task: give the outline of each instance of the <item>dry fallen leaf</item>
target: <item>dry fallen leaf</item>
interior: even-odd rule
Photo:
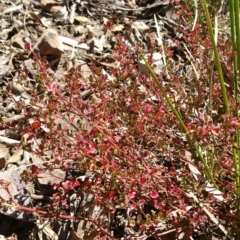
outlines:
[[[7,164],[12,163],[17,163],[20,159],[23,153],[23,149],[21,148],[20,148],[8,159]]]
[[[72,240],[81,240],[80,236],[79,238],[78,236],[74,229],[72,227],[70,231],[70,236]]]
[[[0,61],[1,65],[0,70],[0,76],[4,76],[10,69],[12,64],[12,54],[4,54],[6,53],[0,55]],[[0,39],[1,37],[1,32],[0,34]]]
[[[23,5],[19,5],[17,6],[13,6],[9,7],[0,13],[0,16],[7,13],[11,13],[20,11],[23,7]]]
[[[155,52],[152,54],[153,66],[154,64],[153,71],[156,73],[154,74],[159,74],[161,73],[163,68],[162,56],[159,52]],[[138,61],[138,67],[141,73],[145,75],[149,75],[149,72],[145,62],[142,58],[141,60]],[[148,60],[149,54],[147,54],[143,57]]]
[[[138,29],[136,30],[144,32],[150,30],[150,27],[147,25],[142,21],[136,21],[132,23],[132,27]]]
[[[103,26],[99,26],[99,25],[92,26],[88,25],[87,27],[86,25],[86,30],[87,30],[92,33],[95,37],[99,37],[103,35],[104,34],[104,30]]]
[[[224,201],[223,194],[222,192],[217,189],[211,184],[208,182],[207,181],[207,185],[205,190],[209,193],[213,195],[213,197],[219,200],[220,201]]]
[[[106,41],[106,37],[107,36],[103,35],[98,39],[99,38],[94,38],[94,42],[95,46],[97,49],[95,49],[99,52],[102,52],[104,47],[106,47],[107,43]]]
[[[46,18],[45,17],[41,17],[37,14],[39,13],[31,12],[29,14],[31,18],[35,20],[41,24],[45,27],[48,28],[49,26],[50,25],[46,23]]]
[[[191,152],[187,151],[185,151],[185,157],[188,163],[189,168],[193,175],[196,181],[199,179],[197,178],[201,176],[201,172],[197,169],[197,167],[192,164],[191,165],[192,161],[193,163],[192,156]]]
[[[111,67],[117,67],[118,65],[117,61],[111,56],[107,56],[97,61],[96,62],[104,66]]]
[[[9,144],[19,144],[20,142],[20,141],[6,137],[2,136],[0,136],[0,142],[3,142]]]
[[[86,33],[87,32],[87,28],[86,28],[81,25],[76,27],[75,28],[75,33],[82,34]]]
[[[93,22],[89,19],[87,17],[81,16],[75,16],[74,19],[79,22],[83,24],[88,24],[93,25]]]
[[[6,135],[6,130],[0,130],[0,136],[2,136]]]
[[[124,29],[124,25],[120,24],[117,24],[113,25],[111,29],[113,32],[122,31]]]
[[[64,36],[59,36],[59,39],[65,44],[72,46],[76,46],[78,43],[79,42],[75,40]]]

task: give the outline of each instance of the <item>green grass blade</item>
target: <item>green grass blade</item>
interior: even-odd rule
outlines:
[[[155,74],[153,70],[146,60],[142,54],[141,55],[155,83],[167,102],[178,121],[186,136],[188,142],[191,148],[196,151],[197,154],[201,161],[204,166],[208,180],[212,183],[215,188],[219,188],[218,187],[215,181],[207,163],[204,158],[202,153],[199,148],[194,142],[191,137],[189,132],[186,126],[183,121],[181,116],[177,109],[175,107],[170,98],[169,98],[162,85]]]

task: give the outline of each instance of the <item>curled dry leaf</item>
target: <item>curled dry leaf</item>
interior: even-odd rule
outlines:
[[[49,26],[50,25],[46,23],[46,18],[45,17],[41,17],[37,14],[39,13],[34,12],[30,12],[29,14],[31,18],[35,20],[41,24],[45,27],[48,28]]]

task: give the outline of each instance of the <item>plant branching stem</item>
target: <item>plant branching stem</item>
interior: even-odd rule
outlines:
[[[107,231],[107,230],[102,227],[98,221],[92,218],[86,217],[78,217],[66,215],[60,214],[56,216],[54,216],[53,214],[52,219],[58,219],[74,220],[78,220],[78,221],[82,220],[87,221],[92,223],[103,233],[107,236],[108,236],[109,239],[114,240],[116,239]],[[33,208],[17,205],[17,206],[5,203],[2,203],[3,206],[11,207],[14,208],[28,212],[38,213],[40,215],[49,215],[49,212]]]

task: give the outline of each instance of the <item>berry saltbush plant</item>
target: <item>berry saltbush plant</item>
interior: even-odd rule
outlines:
[[[76,169],[94,174],[94,178],[81,181],[74,177],[63,180],[61,184],[52,186],[55,190],[53,203],[49,206],[54,217],[67,218],[68,210],[67,193],[72,189],[88,192],[94,195],[95,204],[106,207],[113,218],[118,210],[126,211],[127,227],[131,228],[136,236],[146,235],[153,236],[157,239],[165,232],[159,230],[161,223],[166,224],[166,232],[175,228],[176,238],[182,236],[188,237],[203,224],[208,227],[219,227],[221,234],[239,234],[237,228],[239,222],[238,218],[237,197],[238,187],[237,163],[234,149],[238,151],[238,146],[234,144],[237,129],[240,125],[237,113],[238,105],[231,78],[233,51],[222,39],[218,43],[218,50],[226,78],[226,95],[219,79],[219,73],[214,66],[215,61],[212,57],[213,43],[203,22],[193,30],[188,22],[192,14],[187,5],[178,6],[178,13],[184,25],[179,30],[182,36],[174,36],[174,46],[164,46],[164,50],[167,54],[167,63],[168,75],[164,71],[156,76],[154,72],[154,60],[151,54],[146,60],[150,75],[141,74],[137,64],[142,55],[144,46],[141,42],[133,49],[124,37],[118,36],[114,49],[114,54],[119,65],[115,68],[107,69],[92,62],[90,68],[92,73],[90,77],[84,78],[80,67],[72,60],[70,69],[66,64],[63,79],[56,83],[47,70],[49,63],[35,55],[37,74],[33,80],[34,88],[31,84],[31,102],[27,105],[21,101],[16,102],[19,111],[27,117],[16,127],[23,135],[23,147],[43,159],[45,167],[51,169],[59,167],[68,172]],[[98,219],[88,219],[99,228],[102,235],[112,239],[119,236],[110,233],[110,229],[102,227]],[[25,179],[35,177],[46,170],[35,166],[22,174]],[[29,77],[28,69],[24,69],[22,78]],[[225,94],[227,97],[228,105],[232,112],[226,111]],[[186,66],[192,66],[192,75],[188,74]],[[154,44],[149,52],[153,53],[156,48]],[[192,55],[189,59],[185,46]],[[110,21],[105,28],[111,29]],[[78,216],[68,218],[78,220]],[[186,12],[190,17],[186,18]]]

